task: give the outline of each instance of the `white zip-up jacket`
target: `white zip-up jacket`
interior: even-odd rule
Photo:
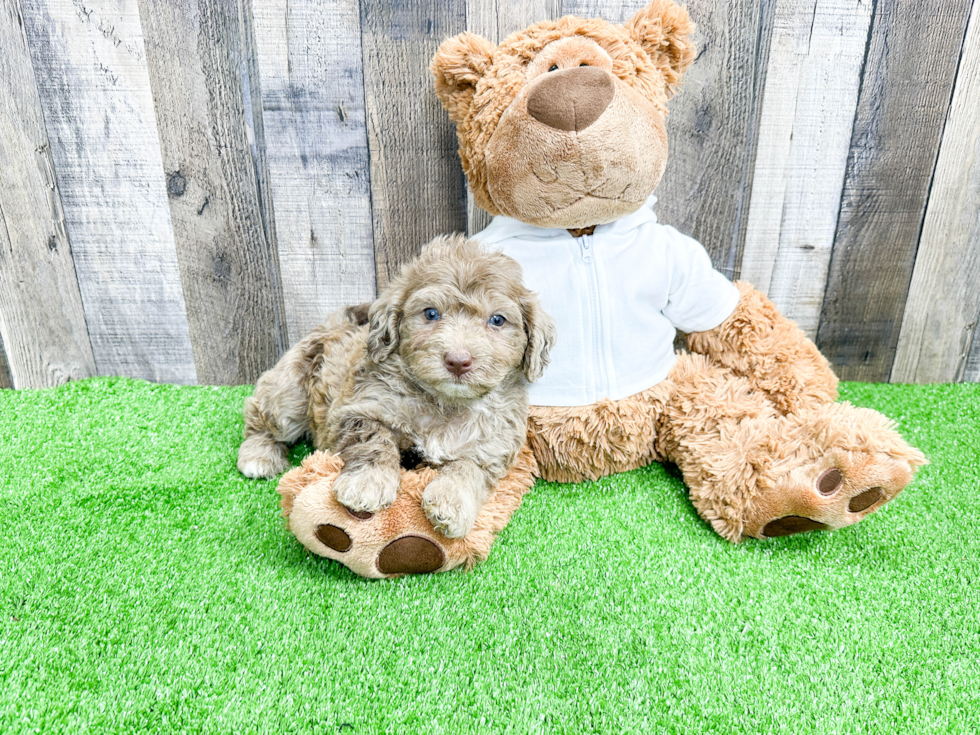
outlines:
[[[653,210],[654,196],[639,210],[612,223],[597,226],[593,234],[574,238],[567,230],[539,228],[504,216],[496,216],[488,227],[474,237],[514,258],[521,264],[526,286],[539,294],[542,304],[558,325],[558,338],[544,376],[529,386],[532,406],[585,406],[606,398],[618,400],[645,390],[665,379],[676,361],[673,344],[677,329],[685,332],[704,331],[718,327],[734,310],[740,297],[737,288],[721,274],[714,270],[703,245],[668,226],[659,224]]]

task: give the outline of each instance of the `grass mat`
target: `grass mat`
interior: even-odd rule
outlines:
[[[0,732],[200,732],[269,733],[476,732],[881,733],[974,732],[980,724],[980,595],[977,590],[980,501],[980,386],[841,386],[844,398],[888,413],[933,462],[898,499],[862,524],[842,530],[729,546],[695,515],[680,481],[658,465],[581,486],[539,483],[500,538],[488,561],[474,571],[366,582],[332,561],[308,554],[283,527],[274,483],[245,480],[235,469],[243,399],[252,388],[173,387],[123,379],[91,379],[44,391],[0,391]]]

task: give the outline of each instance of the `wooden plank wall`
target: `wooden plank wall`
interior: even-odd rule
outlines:
[[[959,72],[942,142],[905,310],[903,329],[899,340],[893,372],[895,380],[923,382],[938,376],[940,380],[955,381],[965,379],[968,368],[974,378],[980,344],[976,340],[980,299],[980,113],[980,13],[975,9],[966,37]]]
[[[203,384],[228,383],[255,378],[279,355],[287,344],[282,292],[274,233],[264,227],[262,204],[264,179],[249,142],[255,133],[251,109],[247,109],[250,79],[246,61],[254,49],[239,6],[222,0],[139,0],[139,5],[171,219],[197,379]]]
[[[477,232],[489,221],[468,195],[457,157],[454,131],[432,92],[427,63],[443,38],[468,29],[497,42],[531,22],[572,14],[624,22],[645,0],[424,0],[414,3],[350,0],[0,0],[0,387],[43,387],[95,374],[119,374],[173,383],[249,384],[333,307],[370,299],[430,237],[452,231]],[[718,269],[758,285],[816,341],[844,379],[877,381],[980,381],[980,0],[688,0],[700,52],[668,119],[672,157],[657,193],[659,217],[702,240]]]
[[[0,118],[4,122],[0,143],[0,323],[0,386],[23,385],[50,385],[93,374],[95,365],[62,209],[61,198],[22,18],[13,6],[7,3],[0,10]]]

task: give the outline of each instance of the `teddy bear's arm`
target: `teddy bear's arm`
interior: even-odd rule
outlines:
[[[741,298],[733,313],[716,329],[688,334],[687,343],[690,352],[702,354],[748,380],[757,389],[765,393],[782,414],[798,413],[804,407],[836,401],[838,381],[827,360],[795,324],[783,316],[767,297],[747,283],[737,282]]]

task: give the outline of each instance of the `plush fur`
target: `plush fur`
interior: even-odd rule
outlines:
[[[536,465],[530,450],[525,447],[507,476],[498,484],[480,510],[469,533],[462,538],[448,538],[437,531],[422,510],[423,492],[439,474],[434,468],[426,467],[401,471],[399,494],[391,506],[373,515],[353,514],[336,500],[331,487],[343,465],[337,456],[318,451],[305,458],[302,465],[285,474],[278,487],[289,529],[304,546],[319,555],[337,560],[359,575],[369,578],[397,577],[405,574],[447,571],[461,566],[468,569],[487,558],[496,536],[507,524],[534,481]]]
[[[582,481],[660,461],[674,462],[682,473],[697,513],[729,542],[847,526],[860,521],[892,500],[911,480],[926,458],[903,441],[887,418],[873,411],[837,402],[837,379],[820,351],[765,296],[747,284],[738,284],[741,298],[734,312],[716,329],[688,335],[687,348],[665,380],[629,398],[575,407],[530,407],[527,436],[539,476],[556,481]],[[457,127],[460,157],[476,202],[492,214],[503,214],[540,227],[569,229],[574,236],[638,210],[659,182],[667,157],[665,122],[667,104],[695,56],[688,13],[670,0],[654,0],[623,25],[571,17],[531,25],[497,46],[469,32],[444,41],[431,63],[436,92]],[[343,527],[353,541],[375,549],[408,531],[396,521],[378,539],[359,536],[359,529],[338,514],[325,511],[317,518]],[[324,554],[322,544],[302,538],[310,549]],[[437,534],[429,537],[434,546],[442,543]]]
[[[460,157],[476,202],[492,214],[502,214],[543,227],[579,228],[610,222],[640,207],[661,178],[667,158],[666,104],[694,57],[695,47],[686,39],[694,27],[684,10],[670,3],[657,0],[622,27],[598,19],[584,20],[570,16],[537,24],[508,38],[498,48],[470,32],[445,41],[431,62],[438,96],[457,125]],[[530,123],[528,100],[544,86],[554,85],[553,76],[566,77],[561,94],[552,96],[573,105],[592,98],[596,70],[603,72],[613,93],[604,113],[585,129],[572,132]]]
[[[555,327],[523,284],[519,265],[505,255],[485,251],[477,244],[462,237],[440,238],[425,247],[419,257],[406,266],[370,308],[368,324],[361,324],[351,309],[338,312],[299,343],[259,380],[254,394],[246,400],[245,439],[239,451],[239,469],[248,476],[273,476],[288,467],[287,444],[309,434],[317,448],[335,453],[343,465],[332,486],[337,502],[355,513],[374,514],[394,503],[402,480],[402,457],[407,454],[441,471],[426,486],[421,498],[424,514],[443,535],[455,539],[468,534],[491,491],[515,464],[524,441],[528,409],[526,383],[539,376],[546,365]]]

